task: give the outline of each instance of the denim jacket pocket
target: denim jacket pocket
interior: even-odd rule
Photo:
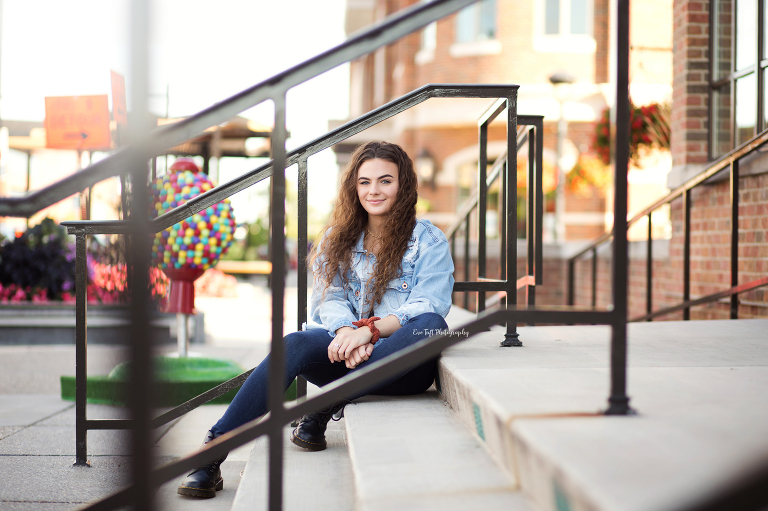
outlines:
[[[355,310],[358,310],[360,302],[362,290],[362,285],[359,279],[355,273],[352,271],[348,282],[345,286],[346,295],[348,300],[353,306]]]
[[[402,306],[407,299],[411,292],[413,284],[413,273],[404,273],[403,275],[390,281],[387,286],[385,294],[385,301],[389,310],[395,310]]]

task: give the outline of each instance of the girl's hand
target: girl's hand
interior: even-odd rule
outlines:
[[[374,348],[373,344],[368,343],[368,344],[360,346],[357,349],[353,351],[351,356],[345,360],[346,368],[353,369],[363,362],[367,361],[370,357]]]
[[[351,356],[353,351],[359,347],[369,343],[372,337],[372,333],[368,327],[364,327],[356,329],[349,327],[342,327],[336,331],[336,336],[329,345],[328,350],[328,354],[330,362],[340,362],[347,359]]]

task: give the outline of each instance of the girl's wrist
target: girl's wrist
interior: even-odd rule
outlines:
[[[380,334],[378,329],[375,324],[376,320],[382,319],[378,317],[372,317],[370,318],[362,319],[359,321],[352,323],[359,328],[368,327],[371,334],[371,337],[368,342],[375,344],[379,340]]]
[[[365,331],[363,332],[367,331],[367,340],[361,345],[367,344],[372,340],[373,334],[369,326],[365,325],[366,326],[359,327],[358,330]]]

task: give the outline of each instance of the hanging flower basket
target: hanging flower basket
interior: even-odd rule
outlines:
[[[638,165],[643,152],[654,149],[670,150],[670,106],[666,104],[653,103],[649,105],[638,107],[630,103],[630,157],[633,164]],[[610,127],[610,110],[606,107],[595,126],[595,132],[593,142],[593,150],[605,165],[610,164],[612,139]]]

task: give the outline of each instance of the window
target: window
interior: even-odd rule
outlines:
[[[539,52],[574,53],[594,53],[596,46],[593,36],[593,0],[537,0],[536,9],[534,49]]]
[[[545,0],[544,35],[591,35],[591,5],[588,5],[588,0]]]
[[[496,0],[483,0],[461,10],[456,17],[456,43],[466,43],[476,41],[482,41],[496,39]]]
[[[711,0],[710,6],[713,20],[712,37],[712,52],[710,80],[710,158],[717,158],[752,138],[758,133],[768,128],[768,111],[766,107],[766,88],[768,68],[768,40],[763,33],[768,10],[768,0]]]

